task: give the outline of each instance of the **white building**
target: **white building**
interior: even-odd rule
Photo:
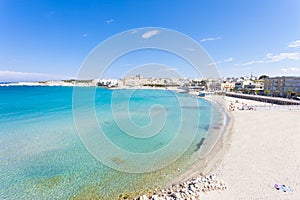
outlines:
[[[98,84],[98,86],[113,87],[117,87],[118,85],[118,80],[116,79],[99,79]]]

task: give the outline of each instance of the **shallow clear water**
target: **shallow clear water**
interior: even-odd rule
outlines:
[[[190,159],[192,154],[199,149],[199,144],[206,135],[208,127],[215,122],[211,122],[212,104],[202,99],[195,99],[189,96],[162,90],[108,90],[97,87],[95,95],[95,109],[98,124],[109,140],[117,146],[129,152],[140,153],[154,152],[160,150],[172,142],[177,132],[185,134],[196,130],[196,134],[186,152],[166,167],[150,173],[127,173],[110,168],[100,162],[91,155],[81,141],[76,129],[72,108],[72,96],[73,88],[69,87],[0,87],[0,199],[68,199],[72,198],[77,199],[87,198],[116,199],[120,193],[139,192],[147,188],[151,188],[162,185],[171,180],[181,172],[178,168],[183,170],[191,163]],[[92,132],[98,130],[90,123],[89,116],[85,116],[85,111],[89,109],[83,97],[77,108],[82,111],[82,119],[87,132]],[[134,163],[126,158],[107,158],[122,166],[131,164],[134,168]],[[178,153],[178,146],[170,149],[167,155],[163,154],[162,167],[166,158],[172,158],[172,154]],[[151,132],[158,127],[163,119],[166,119],[155,135],[148,137]],[[129,136],[128,132],[136,134],[144,134],[146,138]],[[110,149],[100,148],[104,155],[110,156]],[[197,106],[191,106],[190,101],[197,101]],[[80,88],[84,93],[92,88]],[[147,126],[153,122],[154,126],[147,130]],[[134,132],[138,126],[143,131]],[[178,103],[178,96],[181,100],[181,104]],[[193,123],[196,117],[198,123]],[[131,112],[129,116],[126,108]],[[185,117],[181,118],[183,112]]]

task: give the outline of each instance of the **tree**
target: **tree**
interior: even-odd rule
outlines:
[[[287,93],[287,97],[290,98],[291,98],[291,94],[294,93],[292,90],[288,90]]]
[[[203,80],[199,83],[201,83],[201,86],[207,86],[207,84],[205,80]]]
[[[270,92],[270,90],[266,90],[265,93],[266,96],[269,96]]]
[[[270,77],[266,75],[261,75],[259,78],[259,80],[264,80],[265,79]]]

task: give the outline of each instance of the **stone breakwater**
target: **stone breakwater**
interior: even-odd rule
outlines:
[[[227,187],[223,180],[217,179],[215,174],[213,173],[208,175],[204,176],[202,174],[197,177],[178,184],[173,185],[170,187],[166,189],[155,190],[153,193],[147,195],[143,195],[137,198],[133,198],[133,199],[144,200],[175,200],[179,199],[186,200],[184,199],[191,200],[189,199],[194,200],[200,199],[200,195],[205,193],[207,192],[219,190],[220,191],[225,190],[228,188]]]

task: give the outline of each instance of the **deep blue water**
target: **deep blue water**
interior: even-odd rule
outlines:
[[[93,198],[114,199],[121,193],[136,192],[165,183],[180,173],[177,169],[186,167],[192,153],[198,149],[197,145],[206,134],[207,129],[211,124],[212,106],[209,102],[182,94],[176,94],[170,91],[162,90],[108,90],[100,88],[77,88],[80,98],[76,100],[77,104],[73,106],[73,87],[36,87],[10,86],[8,87],[0,87],[0,199],[46,199]],[[89,153],[86,143],[81,141],[78,131],[82,134],[95,134],[96,139],[99,126],[104,133],[106,138],[117,147],[129,153],[129,156],[114,156],[111,150],[99,141],[98,146],[90,147],[100,151],[102,156],[106,157],[102,163]],[[131,170],[147,168],[140,163],[134,161],[130,153],[150,153],[159,151],[163,152],[152,158],[162,169],[145,173],[128,173],[121,170]],[[94,94],[94,105],[91,107],[85,95],[88,91]],[[90,110],[91,108],[95,113],[97,124],[93,123]],[[75,120],[72,109],[77,109],[80,119]],[[190,141],[184,141],[193,132],[196,134]],[[181,137],[176,138],[182,141],[172,144],[178,133]],[[146,157],[145,162],[148,167],[150,160]],[[184,149],[181,144],[185,145],[189,144],[188,149]],[[166,152],[162,151],[165,147],[169,148]],[[113,169],[105,165],[114,165]],[[181,155],[174,156],[184,150]],[[166,162],[170,163],[165,166]]]

